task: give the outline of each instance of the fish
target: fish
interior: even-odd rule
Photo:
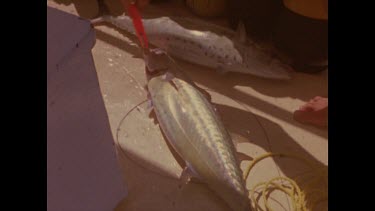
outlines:
[[[196,178],[204,183],[224,201],[234,211],[251,211],[251,206],[245,181],[242,176],[242,171],[240,168],[234,145],[230,136],[214,107],[202,93],[190,83],[175,77],[168,77],[168,74],[161,75],[152,77],[148,82],[147,87],[153,110],[159,123],[161,129],[167,140],[177,153],[185,162],[186,167],[181,175],[181,180],[184,181],[184,178]]]
[[[157,18],[142,19],[145,31],[147,35],[149,42],[153,45],[164,51],[173,57],[195,64],[214,69],[221,73],[234,72],[242,73],[268,79],[287,80],[291,79],[291,67],[274,54],[270,53],[261,48],[254,42],[249,42],[244,25],[240,22],[237,32],[231,31],[230,29],[222,30],[224,34],[206,30],[195,30],[184,27],[169,17],[159,17]],[[135,33],[131,18],[125,15],[119,16],[105,15],[91,21],[92,24],[106,22],[135,35]],[[234,34],[234,37],[228,36],[228,34]],[[200,24],[205,21],[195,22]]]

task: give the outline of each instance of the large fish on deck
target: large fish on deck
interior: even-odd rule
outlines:
[[[221,35],[210,31],[205,31],[193,30],[185,28],[169,17],[160,17],[162,18],[143,19],[143,24],[150,43],[165,51],[170,55],[183,60],[196,64],[212,68],[222,72],[236,72],[248,74],[264,78],[273,79],[286,80],[290,79],[290,67],[286,64],[282,62],[274,55],[260,48],[254,43],[246,44],[246,33],[243,25],[240,25],[236,38]],[[93,24],[103,21],[107,22],[133,34],[135,33],[131,18],[127,16],[121,16],[117,17],[109,16],[104,16],[92,21]],[[227,29],[231,34],[231,30]]]
[[[186,166],[181,178],[187,178],[186,174],[199,179],[205,183],[225,201],[233,211],[250,211],[251,209],[245,182],[242,177],[242,172],[240,168],[235,149],[231,138],[213,107],[203,94],[197,90],[194,86],[184,81],[177,78],[168,79],[169,78],[164,75],[151,78],[147,88],[149,92],[153,108],[161,128],[169,142],[185,162]]]

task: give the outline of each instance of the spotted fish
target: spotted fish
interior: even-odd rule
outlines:
[[[231,138],[213,107],[201,92],[200,92],[192,85],[182,80],[176,78],[166,79],[165,75],[152,77],[148,83],[148,89],[154,110],[161,128],[169,142],[185,162],[187,167],[184,172],[189,174],[199,179],[205,183],[225,201],[233,211],[251,211],[250,202],[248,196],[248,192],[245,185],[236,155],[235,149]]]
[[[175,21],[168,17],[160,17],[162,18],[143,19],[143,24],[150,43],[165,51],[170,55],[189,62],[215,69],[221,72],[236,72],[248,74],[264,78],[273,79],[286,80],[290,79],[290,67],[268,52],[259,48],[254,44],[246,44],[245,40],[247,36],[243,25],[240,25],[236,38],[234,38],[208,31],[193,30],[185,28]],[[124,15],[119,17],[109,16],[104,16],[91,21],[93,24],[103,21],[107,22],[131,33],[135,34],[134,28],[130,17]]]

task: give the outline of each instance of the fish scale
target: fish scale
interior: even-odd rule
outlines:
[[[188,130],[192,134],[194,139],[199,139],[202,141],[206,141],[208,145],[203,145],[201,146],[207,146],[207,148],[203,150],[221,149],[215,153],[217,159],[221,161],[217,163],[226,164],[227,159],[226,158],[231,156],[227,152],[228,147],[233,148],[228,144],[226,147],[223,142],[219,142],[223,137],[221,130],[217,128],[217,124],[213,124],[212,122],[216,122],[213,117],[212,112],[208,112],[200,108],[207,107],[202,100],[196,98],[203,98],[197,93],[189,93],[190,90],[186,90],[179,80],[174,80],[174,82],[179,89],[178,89],[183,102],[185,102],[185,108],[190,106],[193,114],[195,110],[198,115],[192,115],[188,118],[193,121],[193,127]]]
[[[200,93],[190,86],[187,86],[185,82],[176,79],[175,83],[179,90],[180,95],[184,103],[190,104],[192,110],[198,111],[199,116],[189,116],[192,125],[197,126],[192,130],[187,132],[192,135],[196,131],[196,136],[201,137],[202,141],[208,142],[208,147],[204,152],[211,151],[215,156],[214,162],[215,160],[219,167],[223,179],[233,185],[235,189],[244,191],[245,193],[243,186],[237,186],[240,184],[237,180],[241,181],[241,175],[239,168],[236,169],[233,164],[237,164],[234,154],[234,147],[229,135],[226,131],[217,117],[217,116],[209,103]],[[232,178],[231,174],[237,175]],[[199,128],[205,128],[203,130]]]
[[[230,136],[212,106],[208,101],[195,87],[180,79],[174,78],[170,81],[163,79],[163,76],[157,76],[149,80],[148,88],[153,105],[160,127],[175,150],[185,161],[190,170],[193,172],[214,191],[235,211],[250,211],[250,203],[248,197],[248,192],[246,189],[245,182],[242,177],[242,173],[235,155],[235,149]]]
[[[186,102],[192,106],[192,114],[196,113],[198,115],[192,115],[192,119],[195,121],[193,125],[197,126],[192,130],[197,132],[197,136],[202,138],[201,134],[206,133],[208,130],[207,136],[208,134],[208,140],[212,140],[209,143],[212,147],[214,142],[216,147],[220,149],[225,149],[232,146],[224,146],[224,143],[215,141],[223,138],[223,134],[219,132],[221,128],[217,128],[217,124],[210,124],[211,122],[215,122],[217,121],[212,114],[212,112],[208,112],[198,108],[206,107],[205,101],[198,100],[197,98],[202,98],[202,96],[194,91],[185,88],[181,83],[182,82],[177,80],[175,83],[179,89],[182,98],[186,98],[182,101]],[[224,153],[221,154],[225,157]],[[225,150],[222,152],[226,152]]]
[[[207,133],[209,142],[208,141],[210,147],[216,147],[218,150],[218,157],[225,168],[223,169],[229,169],[228,173],[234,170],[232,163],[236,162],[235,157],[227,149],[229,148],[233,150],[235,149],[230,142],[220,142],[220,140],[225,139],[227,140],[230,139],[228,134],[221,131],[225,131],[224,127],[219,124],[212,124],[212,122],[220,122],[216,117],[213,110],[206,111],[199,108],[205,108],[210,107],[209,103],[203,100],[199,100],[198,98],[203,98],[201,94],[192,89],[188,86],[184,86],[182,81],[177,80],[175,83],[179,90],[184,101],[185,102],[195,102],[194,104],[190,103],[192,107],[193,113],[195,110],[198,115],[190,117],[196,121],[191,125],[196,125],[193,131],[197,131],[197,136],[202,137],[205,135],[201,135]]]
[[[164,50],[170,55],[183,60],[196,64],[219,70],[225,72],[236,72],[248,74],[264,78],[272,79],[287,80],[291,78],[289,73],[291,69],[290,66],[282,62],[272,54],[264,50],[257,48],[255,44],[248,45],[235,39],[206,30],[206,31],[191,30],[183,27],[169,17],[162,17],[161,18],[143,19],[144,28],[150,43]],[[135,34],[131,19],[127,16],[121,16],[117,17],[109,16],[104,16],[91,22],[93,23],[100,22],[100,20],[105,21],[131,33]]]

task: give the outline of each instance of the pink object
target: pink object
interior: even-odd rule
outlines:
[[[311,124],[320,127],[327,127],[328,125],[328,98],[320,97],[321,96],[316,96],[297,110],[294,112],[293,116],[295,120],[300,122],[303,123]]]

